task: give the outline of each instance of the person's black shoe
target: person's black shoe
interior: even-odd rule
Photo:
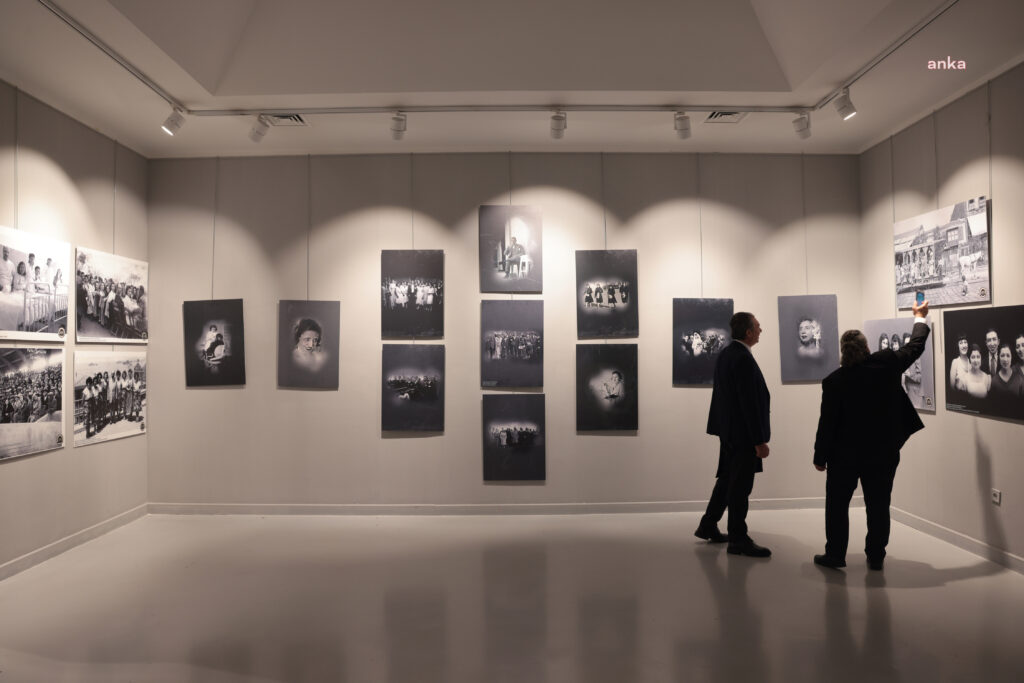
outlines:
[[[868,558],[867,563],[870,570],[879,571],[883,570],[884,559],[876,559]]]
[[[727,549],[729,554],[763,558],[771,557],[771,550],[767,548],[758,545],[749,538],[743,541],[735,543],[730,542]]]
[[[728,541],[728,536],[720,532],[716,524],[705,524],[701,523],[694,533],[696,537],[707,541],[710,543],[724,543]]]
[[[825,554],[819,554],[814,556],[814,563],[820,566],[835,569],[846,567],[846,563],[845,560],[839,560],[831,557]]]

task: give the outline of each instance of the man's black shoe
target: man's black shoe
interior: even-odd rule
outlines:
[[[883,569],[884,559],[874,559],[868,558],[867,562],[869,569],[876,571],[880,571]]]
[[[728,536],[720,532],[717,526],[713,524],[709,525],[701,524],[694,533],[696,537],[707,541],[711,543],[724,543],[728,541]]]
[[[736,543],[730,542],[727,549],[728,554],[741,555],[763,558],[771,556],[771,550],[765,547],[760,546],[748,539],[742,542]]]
[[[814,556],[814,563],[820,566],[834,569],[838,569],[846,566],[845,560],[838,560],[825,554],[819,554]]]

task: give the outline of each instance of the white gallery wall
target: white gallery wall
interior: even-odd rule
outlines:
[[[148,160],[0,81],[0,224],[70,243],[144,260],[148,253],[146,193]],[[64,414],[66,445],[61,449],[0,462],[0,577],[85,538],[100,533],[121,518],[144,513],[147,496],[147,435],[73,449],[73,387],[74,325],[71,321],[65,348]],[[83,349],[111,349],[110,345],[77,345]],[[9,346],[28,346],[32,343],[4,343]],[[67,281],[73,281],[73,272],[64,274]]]

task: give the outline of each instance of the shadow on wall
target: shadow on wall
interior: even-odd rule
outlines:
[[[993,483],[992,476],[991,453],[990,448],[983,442],[978,427],[977,418],[974,422],[977,481],[983,508],[982,512],[984,531],[983,540],[988,544],[987,553],[988,559],[997,564],[1005,564],[1005,559],[1000,551],[1008,551],[1005,533],[1001,520],[997,516],[993,505],[988,502]]]

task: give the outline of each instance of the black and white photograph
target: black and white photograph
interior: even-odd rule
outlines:
[[[935,412],[935,378],[934,373],[933,334],[926,341],[924,353],[905,371],[901,379],[901,384],[916,409],[920,411]],[[863,330],[871,352],[887,349],[898,350],[909,342],[914,322],[912,317],[871,320],[865,322]]]
[[[576,348],[577,384],[576,427],[578,431],[638,430],[638,346],[634,344],[579,344]]]
[[[444,333],[444,252],[440,250],[381,250],[381,333],[383,338],[442,338]]]
[[[445,346],[437,344],[384,344],[382,350],[382,395],[381,431],[444,431],[444,390]]]
[[[545,458],[545,398],[543,394],[484,394],[482,403],[483,419],[483,481],[543,481],[546,475]]]
[[[238,385],[245,385],[245,370],[243,308],[243,299],[187,301],[183,302],[186,387]]]
[[[0,376],[0,461],[62,447],[64,443],[64,425],[62,405],[64,350],[60,348],[17,348],[1,347],[0,352],[3,367]]]
[[[840,365],[837,298],[834,294],[818,295],[778,296],[778,305],[781,370],[782,382],[820,381]]]
[[[635,337],[639,335],[637,298],[637,250],[576,250],[576,301],[578,338]]]
[[[952,411],[1001,418],[1024,422],[1024,305],[1009,306],[949,311],[943,312],[945,359],[949,366],[946,373],[946,409]]]
[[[74,446],[77,447],[146,433],[147,402],[146,353],[142,351],[76,351],[74,358]]]
[[[543,387],[543,301],[537,300],[516,301],[498,300],[486,300],[481,302],[481,387]]]
[[[7,227],[0,227],[0,330],[0,339],[12,340],[61,341],[65,337],[68,323],[71,245]]]
[[[502,292],[542,293],[542,219],[539,207],[502,205],[481,205],[479,209],[479,241],[480,291],[485,293]]]
[[[674,298],[672,302],[673,308],[673,352],[672,378],[674,386],[697,385],[709,385],[713,383],[714,370],[718,355],[731,341],[729,322],[733,314],[734,303],[732,299],[718,298]]]
[[[895,278],[898,309],[911,309],[917,291],[924,291],[931,308],[961,304],[991,301],[990,282],[988,199],[980,196],[894,223]]]
[[[337,390],[339,386],[340,301],[280,300],[279,305],[278,357],[278,387]]]
[[[127,344],[148,342],[148,263],[82,247],[77,247],[75,280],[76,288],[76,338],[78,342],[94,342]]]

